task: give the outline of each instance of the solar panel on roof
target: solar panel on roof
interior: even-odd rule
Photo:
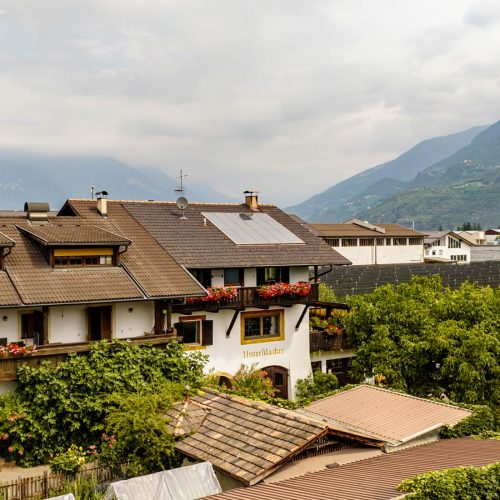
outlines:
[[[302,240],[284,226],[267,214],[263,213],[232,213],[210,212],[204,212],[201,214],[205,217],[236,244],[248,245],[263,244],[305,244]]]

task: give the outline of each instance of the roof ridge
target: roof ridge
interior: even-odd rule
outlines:
[[[107,198],[108,203],[135,203],[158,204],[176,204],[176,200],[135,200],[117,199],[113,199]],[[240,206],[245,205],[245,203],[233,202],[208,202],[190,201],[189,204],[192,205],[201,205],[224,206]],[[68,201],[87,202],[92,202],[96,200],[85,198],[68,198]],[[270,203],[259,203],[259,206],[273,207],[277,207],[277,205]]]

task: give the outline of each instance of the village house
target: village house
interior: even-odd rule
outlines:
[[[365,265],[411,263],[423,263],[423,239],[425,235],[421,233],[397,224],[372,224],[356,219],[339,224],[309,224],[315,233],[334,249],[351,261],[353,265]]]
[[[166,343],[175,337],[190,349],[203,350],[209,357],[209,367],[224,377],[232,376],[243,363],[265,367],[282,397],[292,397],[296,380],[310,374],[308,308],[318,301],[318,266],[345,265],[351,263],[275,206],[258,204],[257,196],[250,195],[244,204],[193,204],[180,210],[175,203],[113,201],[102,197],[97,200],[68,200],[57,214],[50,212],[46,204],[27,204],[24,212],[1,212],[0,217],[0,284],[0,337],[3,344],[37,344],[38,352],[28,360],[11,356],[0,359],[0,381],[15,381],[18,363],[25,362],[36,365],[40,360],[60,357],[69,352],[88,350],[90,341],[105,339],[132,339],[138,342]]]
[[[468,237],[464,232],[460,233],[452,231],[437,231],[428,233],[424,240],[424,258],[425,262],[449,262],[460,263],[471,262],[471,248],[477,245],[472,238]]]

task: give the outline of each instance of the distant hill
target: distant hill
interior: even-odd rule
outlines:
[[[177,182],[159,170],[151,167],[135,168],[112,158],[96,156],[69,156],[47,155],[18,152],[0,151],[0,209],[22,210],[25,201],[48,201],[52,209],[60,208],[65,200],[70,197],[89,198],[91,185],[95,186],[96,190],[107,190],[111,199],[140,199],[173,200],[177,196],[174,190],[177,186]],[[185,194],[191,201],[235,201],[202,183],[194,184],[189,177]]]
[[[379,204],[371,209],[359,212],[358,217],[368,219],[372,222],[390,222],[399,219],[414,219],[416,228],[429,229],[443,228],[454,229],[465,222],[480,223],[485,227],[498,227],[500,223],[500,121],[480,133],[472,142],[449,157],[420,172],[402,191]]]
[[[418,173],[442,160],[446,159],[469,144],[479,134],[486,130],[488,126],[479,126],[457,133],[446,136],[429,139],[418,144],[394,160],[382,164],[367,170],[349,178],[312,197],[300,204],[287,208],[289,212],[294,213],[309,221],[320,222],[342,222],[370,209],[390,197],[406,189],[405,183],[413,180]],[[384,222],[394,222],[389,220]]]

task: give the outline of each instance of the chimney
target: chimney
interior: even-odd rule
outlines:
[[[48,203],[44,202],[26,202],[24,205],[24,210],[26,213],[29,221],[34,224],[41,224],[48,223],[48,213],[50,209]]]
[[[254,211],[258,211],[259,210],[258,197],[258,192],[256,191],[250,191],[246,190],[248,191],[244,191],[245,197],[245,203],[250,209]]]
[[[107,200],[106,196],[108,195],[108,191],[101,191],[96,193],[97,201],[97,209],[101,216],[106,217],[108,212],[107,209]]]

